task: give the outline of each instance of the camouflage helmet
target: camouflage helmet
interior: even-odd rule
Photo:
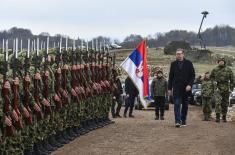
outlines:
[[[162,73],[164,72],[160,69],[161,70],[157,70],[157,74],[160,73],[164,74]]]

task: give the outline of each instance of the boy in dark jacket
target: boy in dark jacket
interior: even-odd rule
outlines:
[[[165,97],[167,94],[168,89],[167,88],[167,82],[165,78],[163,77],[163,73],[160,69],[158,72],[157,70],[157,75],[153,80],[151,84],[151,95],[154,100],[155,106],[155,113],[156,117],[155,120],[159,120],[159,110],[160,112],[160,119],[163,120],[164,120],[165,101]]]
[[[138,91],[136,87],[130,78],[131,77],[127,77],[127,79],[125,81],[125,87],[126,97],[127,97],[125,101],[125,104],[124,117],[126,117],[126,114],[130,106],[129,114],[129,117],[133,117],[131,118],[135,117],[132,115],[134,105],[135,99],[138,95]]]

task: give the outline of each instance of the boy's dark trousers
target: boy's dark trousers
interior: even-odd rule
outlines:
[[[124,114],[125,116],[130,106],[129,115],[130,116],[132,116],[134,105],[135,100],[135,96],[128,96],[130,97],[126,98],[125,103],[125,107]]]
[[[156,118],[159,118],[159,110],[160,112],[160,116],[163,117],[164,116],[165,106],[165,96],[155,96],[154,99],[155,108],[155,112]]]
[[[112,101],[111,112],[113,117],[117,116],[121,115],[120,114],[119,115],[122,104],[121,95],[115,95],[116,99],[113,99]],[[115,108],[117,102],[117,106],[116,111],[115,113]]]

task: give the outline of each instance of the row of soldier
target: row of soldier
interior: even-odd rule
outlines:
[[[59,147],[67,143],[80,135],[97,128],[111,123],[108,117],[112,91],[116,88],[114,81],[115,77],[115,54],[112,58],[108,52],[97,52],[92,50],[86,51],[75,49],[75,45],[70,49],[62,49],[60,44],[60,48],[48,50],[49,37],[48,37],[46,50],[42,51],[38,50],[29,52],[29,46],[27,51],[22,51],[18,53],[18,47],[16,46],[12,54],[8,57],[8,48],[7,41],[2,64],[1,73],[3,76],[2,85],[2,93],[0,106],[1,128],[0,132],[1,136],[0,150],[1,154],[11,155],[32,154],[47,154]]]

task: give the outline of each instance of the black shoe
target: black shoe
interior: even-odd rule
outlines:
[[[164,120],[164,116],[160,116],[160,120]]]
[[[159,120],[159,116],[157,116],[156,115],[155,120]]]
[[[220,114],[218,114],[220,113],[216,114],[216,122],[219,123],[220,123]]]
[[[134,115],[129,115],[130,118],[134,118]]]
[[[125,119],[127,117],[125,113],[123,116]]]
[[[186,121],[182,121],[181,125],[182,127],[186,127],[187,126]]]
[[[123,117],[118,114],[116,114],[116,117],[121,118]]]
[[[223,122],[227,122],[226,115],[224,115],[222,116]]]

